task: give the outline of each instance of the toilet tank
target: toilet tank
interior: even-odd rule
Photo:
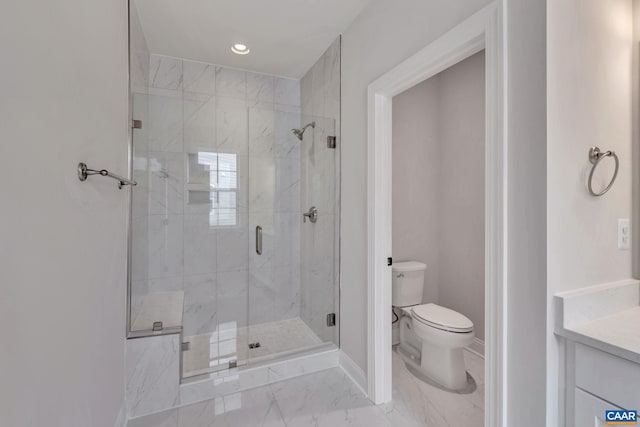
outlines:
[[[414,261],[394,263],[392,267],[393,274],[392,283],[392,305],[396,307],[403,307],[421,304],[423,295],[424,285],[424,277],[426,265],[422,263]]]

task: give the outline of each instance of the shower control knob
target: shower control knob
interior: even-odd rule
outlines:
[[[303,222],[307,223],[305,222],[308,217],[311,223],[316,223],[317,221],[318,215],[318,211],[316,207],[315,206],[310,208],[308,212],[303,214]]]

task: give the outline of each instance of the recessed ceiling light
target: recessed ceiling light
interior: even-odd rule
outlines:
[[[250,51],[250,50],[246,45],[239,43],[232,45],[231,50],[235,53],[241,55],[245,55],[251,52]]]

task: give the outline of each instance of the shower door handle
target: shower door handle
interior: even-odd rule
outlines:
[[[258,225],[257,227],[256,225],[256,239],[255,237],[256,243],[256,253],[259,255],[263,254],[262,253],[262,227]]]

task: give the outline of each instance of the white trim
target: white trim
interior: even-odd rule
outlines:
[[[505,356],[506,318],[505,313],[506,225],[504,220],[506,205],[506,152],[503,66],[502,5],[494,2],[469,18],[379,78],[368,87],[368,329],[368,357],[367,374],[368,396],[376,404],[388,402],[392,399],[391,365],[391,268],[386,265],[386,260],[391,254],[391,228],[392,184],[391,180],[392,134],[392,97],[425,80],[485,48],[486,78],[486,196],[485,287],[486,348],[485,367],[486,375],[485,426],[500,427],[505,425],[506,406],[503,401],[506,381]]]
[[[362,369],[345,353],[340,349],[338,355],[338,363],[348,377],[357,385],[364,395],[367,395],[367,379],[366,375]]]
[[[465,349],[472,353],[484,359],[485,349],[485,345],[484,341],[479,339],[475,337],[471,345],[470,345]]]

